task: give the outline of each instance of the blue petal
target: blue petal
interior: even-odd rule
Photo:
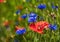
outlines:
[[[54,24],[53,26],[55,31],[57,29],[57,25]]]
[[[54,9],[57,9],[59,7],[57,6],[52,5],[53,10]]]
[[[52,6],[53,9],[55,9],[55,6]]]
[[[56,30],[57,29],[57,25],[53,24],[55,25],[50,24],[49,28],[52,30]]]
[[[19,14],[20,12],[20,10],[18,10],[17,9],[16,14]]]
[[[58,7],[59,6],[55,6],[56,10]]]
[[[41,9],[45,9],[46,7],[46,5],[45,4],[42,4],[38,5],[38,8]]]
[[[20,17],[24,19],[27,17],[27,14],[25,14]]]
[[[29,16],[30,17],[36,17],[38,15],[34,13],[30,13]]]
[[[19,35],[20,31],[18,30],[17,29],[16,34]]]
[[[26,29],[24,29],[20,32],[22,32],[23,35],[26,31]]]
[[[17,30],[16,33],[18,35],[23,35],[26,31],[26,29],[21,29],[23,30]]]
[[[34,17],[29,17],[28,20],[29,24],[31,22],[36,22],[36,18]]]

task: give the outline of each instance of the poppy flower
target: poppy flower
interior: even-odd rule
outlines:
[[[17,35],[21,35],[25,33],[26,31],[26,29],[24,28],[17,27],[16,30],[17,28],[16,33]]]
[[[36,24],[34,23],[30,23],[32,24],[29,24],[30,29],[34,31],[38,30],[36,28]]]
[[[21,27],[17,26],[15,26],[16,31],[17,30],[21,29]]]
[[[15,7],[20,10],[24,9],[23,8],[23,6],[22,5]]]
[[[37,31],[39,33],[43,33],[43,30],[48,28],[49,24],[49,23],[45,21],[41,21],[36,23]]]
[[[25,19],[27,16],[27,14],[24,14],[20,17],[23,19]]]
[[[3,25],[7,28],[9,27],[9,22],[8,21],[4,21]]]
[[[18,17],[18,19],[19,21],[24,20],[20,17]]]
[[[41,10],[46,8],[46,5],[44,4],[39,4],[38,6],[39,10],[40,8]]]
[[[17,9],[16,14],[19,14],[20,12],[20,10],[18,10]]]
[[[6,0],[0,0],[0,3],[2,3]]]
[[[50,24],[49,27],[51,30],[56,30],[57,29],[57,25],[55,23],[54,25]]]
[[[39,21],[41,22],[32,23],[29,25],[30,29],[41,34],[43,34],[43,30],[49,26],[49,23],[45,21]]]
[[[36,22],[36,18],[34,17],[29,17],[28,19],[28,23],[32,22]]]

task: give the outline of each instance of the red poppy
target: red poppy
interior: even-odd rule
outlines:
[[[9,25],[9,22],[8,21],[4,21],[3,25],[5,26]]]
[[[39,33],[43,33],[43,30],[49,26],[49,23],[45,21],[41,21],[36,23],[37,31]]]
[[[39,21],[41,22],[32,23],[29,25],[30,29],[41,34],[43,33],[43,30],[49,26],[49,23],[45,21]]]
[[[3,23],[4,26],[7,26],[11,24],[12,23],[14,22],[10,20],[8,21],[9,20],[5,20]]]
[[[15,26],[15,31],[18,30],[22,30],[24,27]]]
[[[19,6],[18,6],[15,8],[22,10],[23,8],[23,6],[21,5]]]
[[[20,17],[18,17],[18,20],[20,21],[24,20]]]
[[[0,0],[0,3],[2,3],[6,0]]]
[[[34,23],[30,23],[32,24],[29,24],[30,29],[34,31],[36,31],[36,24]]]

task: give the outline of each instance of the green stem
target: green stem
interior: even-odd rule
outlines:
[[[23,37],[25,41],[26,42],[28,41],[26,39],[24,35]]]

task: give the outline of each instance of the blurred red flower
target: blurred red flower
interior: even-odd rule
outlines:
[[[16,8],[20,10],[23,10],[23,6],[21,5],[16,7]]]
[[[49,23],[45,21],[42,21],[38,22],[29,24],[30,29],[41,34],[43,34],[43,30],[47,28],[48,28],[49,24]]]
[[[8,26],[9,24],[9,22],[8,21],[4,21],[3,24],[4,26]]]
[[[18,30],[22,30],[24,27],[15,26],[15,31]]]
[[[6,0],[0,0],[0,3],[2,3]]]
[[[22,21],[23,19],[20,17],[18,17],[18,21]]]
[[[10,20],[6,20],[3,22],[3,26],[7,26],[11,24],[12,23],[14,22]]]

